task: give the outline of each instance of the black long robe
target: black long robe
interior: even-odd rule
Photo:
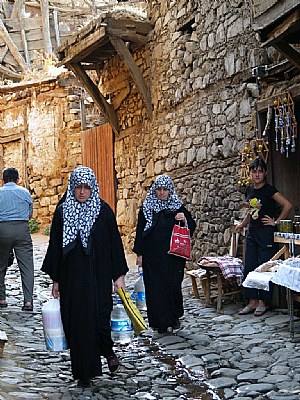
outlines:
[[[61,311],[62,320],[66,337],[70,350],[73,378],[85,380],[101,375],[102,371],[100,355],[107,357],[112,354],[113,343],[111,338],[110,317],[113,304],[112,297],[112,282],[122,275],[126,274],[128,270],[121,239],[114,214],[108,204],[103,201],[101,210],[92,228],[89,240],[90,255],[86,254],[78,236],[74,247],[64,259],[62,248],[63,219],[62,214],[62,206],[58,206],[53,218],[48,249],[43,263],[42,270],[49,275],[52,280],[59,283]]]
[[[176,223],[175,216],[178,212],[184,212],[192,236],[196,225],[189,211],[183,206],[176,211],[163,210],[158,213],[154,213],[152,226],[146,233],[144,230],[146,223],[142,208],[139,211],[136,235],[133,251],[138,255],[142,255],[143,260],[142,262],[148,318],[150,326],[164,332],[169,327],[175,327],[176,321],[184,314],[183,305],[183,300],[181,286],[184,275],[184,269],[186,260],[180,257],[168,254],[173,226]]]

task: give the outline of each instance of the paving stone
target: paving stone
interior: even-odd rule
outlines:
[[[157,337],[150,329],[126,347],[116,345],[115,349],[122,363],[120,371],[114,377],[109,373],[107,365],[103,363],[103,377],[94,378],[92,388],[83,390],[77,387],[71,376],[70,367],[70,357],[68,351],[60,353],[47,351],[43,335],[41,316],[41,307],[51,296],[51,286],[48,277],[39,271],[46,251],[48,238],[40,235],[37,240],[33,234],[34,245],[35,277],[34,313],[22,313],[22,294],[18,267],[15,263],[9,268],[7,276],[7,298],[9,305],[6,309],[0,310],[0,329],[7,333],[8,342],[5,346],[1,361],[0,382],[1,389],[0,400],[27,399],[71,400],[84,399],[115,400],[139,399],[154,400],[159,399],[176,400],[180,397],[187,398],[203,398],[210,400],[218,398],[218,390],[222,389],[225,399],[244,400],[256,399],[277,400],[292,400],[299,399],[300,366],[300,353],[299,334],[292,340],[289,333],[289,318],[286,314],[272,310],[259,319],[252,316],[238,316],[237,311],[242,307],[242,303],[224,305],[221,314],[216,313],[214,306],[205,308],[204,301],[194,299],[189,277],[183,280],[183,290],[185,314],[182,320],[182,328],[174,335]],[[138,275],[133,267],[127,277],[127,289],[131,292]]]

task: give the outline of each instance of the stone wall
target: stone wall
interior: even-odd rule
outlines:
[[[173,178],[178,193],[197,221],[197,228],[194,239],[194,259],[201,254],[227,254],[230,236],[229,228],[234,219],[240,216],[241,195],[236,184],[240,161],[240,151],[247,137],[253,136],[254,129],[249,98],[249,84],[247,80],[251,75],[251,68],[261,63],[266,54],[260,47],[251,28],[250,11],[247,3],[238,1],[221,1],[151,0],[149,4],[149,14],[155,28],[150,34],[149,43],[133,55],[151,89],[154,113],[152,121],[148,119],[143,102],[119,57],[111,61],[103,75],[100,89],[111,97],[113,103],[119,99],[117,112],[122,130],[116,137],[115,149],[118,186],[118,216],[126,248],[132,248],[137,211],[152,182],[158,174],[167,173]]]
[[[21,179],[20,183],[29,189],[34,201],[34,216],[42,228],[47,227],[51,221],[53,212],[59,199],[66,188],[69,174],[77,165],[81,164],[81,148],[80,143],[81,133],[81,125],[79,104],[80,92],[70,74],[66,73],[58,79],[50,79],[44,81],[4,88],[0,98],[0,116],[2,123],[0,127],[0,134],[1,168],[10,166],[14,166],[19,169]]]

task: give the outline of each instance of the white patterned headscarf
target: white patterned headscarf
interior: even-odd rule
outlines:
[[[174,186],[171,179],[168,175],[164,174],[157,177],[155,181],[152,185],[143,203],[142,207],[144,215],[146,220],[146,224],[144,230],[145,232],[152,227],[153,221],[153,214],[161,211],[167,209],[174,212],[179,209],[182,205],[181,201],[178,197],[175,192]],[[167,189],[170,191],[167,200],[163,201],[158,198],[155,192],[155,190],[162,187]]]
[[[99,196],[99,190],[97,181],[93,170],[87,167],[80,166],[73,171],[69,179],[66,199],[63,205],[63,245],[64,253],[68,251],[68,249],[72,248],[78,235],[79,234],[83,247],[87,253],[89,236],[93,225],[100,212],[101,206],[101,200]],[[74,192],[75,188],[83,184],[88,185],[91,190],[91,194],[87,201],[83,202],[80,202],[75,199]]]

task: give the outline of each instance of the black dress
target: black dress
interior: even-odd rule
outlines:
[[[126,274],[128,270],[121,239],[114,214],[109,205],[102,201],[101,210],[92,228],[89,240],[90,255],[87,255],[82,246],[81,239],[77,238],[71,251],[63,259],[62,244],[62,229],[63,225],[62,212],[62,206],[57,207],[53,220],[51,228],[49,246],[43,263],[42,270],[49,275],[52,280],[59,283],[61,314],[66,337],[70,350],[73,379],[87,380],[102,374],[100,355],[107,357],[112,354],[113,343],[111,338],[110,321],[110,316],[112,308],[112,282],[122,275]]]
[[[256,189],[251,185],[246,192],[246,199],[249,203],[252,199],[256,199],[260,206],[259,210],[256,211],[256,216],[254,219],[251,213],[249,227],[246,238],[245,256],[244,265],[244,277],[246,278],[249,273],[263,263],[268,261],[275,255],[278,250],[278,244],[274,242],[274,237],[275,227],[263,224],[261,219],[266,215],[270,216],[271,218],[275,218],[279,215],[277,203],[272,197],[272,196],[279,191],[274,187],[266,183],[263,187]],[[270,304],[272,295],[273,285],[270,283],[270,290],[268,291],[251,288],[244,288],[245,298],[250,299],[256,299],[263,300],[269,304]]]
[[[166,209],[154,214],[152,227],[146,232],[143,231],[146,223],[142,208],[140,209],[138,219],[135,242],[133,251],[138,255],[142,255],[143,259],[143,275],[145,287],[148,320],[151,327],[162,331],[166,331],[168,327],[174,327],[177,320],[184,314],[181,286],[184,275],[184,269],[186,260],[180,257],[168,254],[172,230],[175,223],[177,223],[174,216],[179,212],[184,212],[192,236],[196,225],[189,212],[183,205],[181,208],[174,212]]]

